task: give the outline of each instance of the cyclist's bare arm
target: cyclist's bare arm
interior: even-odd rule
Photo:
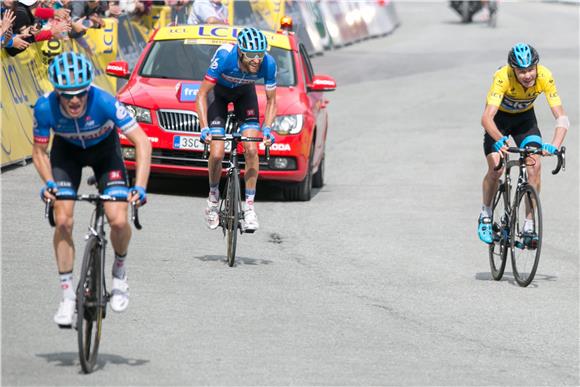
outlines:
[[[497,127],[494,121],[494,118],[497,113],[499,109],[497,106],[486,104],[486,106],[482,116],[481,123],[487,133],[496,141],[500,140],[503,136]]]
[[[150,172],[151,156],[151,144],[148,137],[140,127],[138,124],[136,127],[125,133],[126,137],[134,144],[136,152],[136,176],[135,185],[146,188]],[[139,195],[137,194],[129,198],[129,201],[137,200]]]
[[[48,144],[44,144],[34,143],[32,150],[32,157],[34,165],[42,180],[46,182],[50,180],[54,180],[52,173],[51,165],[50,160],[48,154]],[[54,200],[56,198],[48,192],[45,192],[45,196],[49,197],[49,198]]]
[[[197,95],[197,112],[200,124],[200,128],[204,128],[208,127],[207,112],[207,98],[208,94],[215,86],[215,84],[204,79],[201,84],[200,88]]]
[[[567,132],[568,128],[563,125],[557,123],[556,126],[553,138],[552,143],[556,148],[560,148],[563,142]],[[551,107],[552,114],[557,121],[561,117],[565,117],[567,121],[566,113],[561,105]]]
[[[271,90],[266,90],[267,103],[266,105],[263,126],[271,127],[272,124],[276,116],[277,109],[276,96],[276,89]]]

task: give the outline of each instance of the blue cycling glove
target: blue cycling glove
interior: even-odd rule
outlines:
[[[263,127],[262,130],[264,139],[265,138],[266,138],[270,139],[272,144],[276,143],[275,142],[275,138],[271,133],[271,128],[269,127]]]
[[[494,143],[493,148],[495,152],[499,152],[502,147],[504,146],[508,139],[508,136],[505,136],[501,138],[501,139]]]
[[[206,138],[209,133],[210,135],[210,129],[207,127],[206,127],[201,130],[200,141],[203,143],[205,143]]]
[[[542,146],[542,150],[546,151],[550,154],[555,154],[557,151],[557,147],[549,143],[544,143]]]
[[[136,185],[136,186],[130,188],[130,192],[133,193],[135,190],[139,195],[139,200],[141,203],[141,205],[144,205],[147,201],[147,197],[145,188]]]
[[[50,180],[48,180],[45,185],[41,190],[40,192],[40,196],[41,200],[45,201],[46,199],[44,195],[45,191],[49,190],[49,191],[53,192],[59,189],[58,188],[57,184],[54,181]]]

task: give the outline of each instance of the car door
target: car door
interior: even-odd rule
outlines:
[[[316,128],[315,148],[313,161],[314,165],[318,165],[324,149],[324,142],[326,135],[326,115],[324,110],[324,100],[323,93],[317,92],[309,91],[307,85],[311,84],[314,76],[313,68],[306,50],[304,46],[300,43],[299,49],[306,87],[306,91]]]

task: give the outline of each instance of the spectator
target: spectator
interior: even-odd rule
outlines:
[[[109,7],[106,1],[95,1],[91,0],[86,2],[82,1],[72,1],[72,11],[71,15],[74,21],[80,19],[84,17],[91,22],[91,26],[94,28],[101,28],[105,26],[104,18],[109,16]]]
[[[172,14],[171,18],[172,22],[172,25],[186,24],[188,19],[187,6],[188,0],[167,0],[165,5],[171,6]]]
[[[13,32],[17,32],[26,42],[31,43],[38,41],[48,40],[56,36],[60,36],[61,33],[70,31],[70,27],[69,23],[60,20],[51,24],[50,29],[41,31],[41,24],[35,22],[34,12],[38,7],[37,0],[20,0],[14,4],[14,12],[15,18],[13,26]],[[14,56],[23,51],[23,48],[13,47],[6,48],[9,55]]]
[[[13,10],[12,11],[14,1],[10,0],[3,0],[2,2],[1,13],[2,17],[1,24],[1,48],[11,48],[13,47],[22,50],[26,49],[30,44],[24,39],[30,36],[27,34],[13,34],[13,24],[15,17]]]
[[[228,9],[223,4],[221,0],[195,0],[188,19],[187,24],[229,24],[228,19]]]
[[[152,1],[127,0],[122,0],[118,1],[113,1],[110,7],[117,6],[121,12],[119,13],[124,13],[128,14],[132,16],[140,17],[149,14],[153,3]]]
[[[5,12],[3,8],[2,17],[0,21],[1,43],[1,47],[7,47],[12,41],[12,25],[14,21],[15,17],[13,12],[11,9],[7,9]]]

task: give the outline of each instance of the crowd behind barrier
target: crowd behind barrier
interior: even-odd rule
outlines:
[[[46,31],[51,31],[50,23],[57,23],[60,27],[45,35],[50,37],[41,41],[26,37],[31,43],[14,55],[3,49],[0,58],[2,66],[1,94],[1,127],[2,167],[30,159],[32,146],[32,107],[38,97],[53,89],[46,75],[48,65],[52,57],[64,51],[71,50],[84,53],[92,61],[95,68],[95,84],[114,94],[127,81],[107,76],[104,70],[108,62],[119,59],[127,61],[132,70],[153,31],[158,27],[173,24],[186,24],[193,11],[193,2],[172,0],[158,2],[134,1],[90,2],[101,4],[99,9],[72,9],[68,12],[64,12],[69,28],[62,28],[65,22],[49,12],[39,12],[48,17]],[[221,15],[227,15],[227,24],[240,25],[251,25],[268,30],[280,29],[280,19],[284,16],[292,16],[293,28],[311,55],[320,55],[326,50],[336,49],[368,38],[384,36],[390,33],[398,26],[399,22],[393,2],[386,0],[360,0],[353,2],[334,0],[263,0],[258,2],[243,0],[194,0],[221,8]],[[58,9],[70,5],[70,0],[45,0],[38,5]],[[75,30],[74,23],[81,24],[88,19],[92,22],[84,22],[85,27],[79,32]],[[9,39],[18,31],[12,31],[5,36]],[[23,3],[37,3],[33,0],[22,0]],[[3,6],[11,1],[2,0]]]

